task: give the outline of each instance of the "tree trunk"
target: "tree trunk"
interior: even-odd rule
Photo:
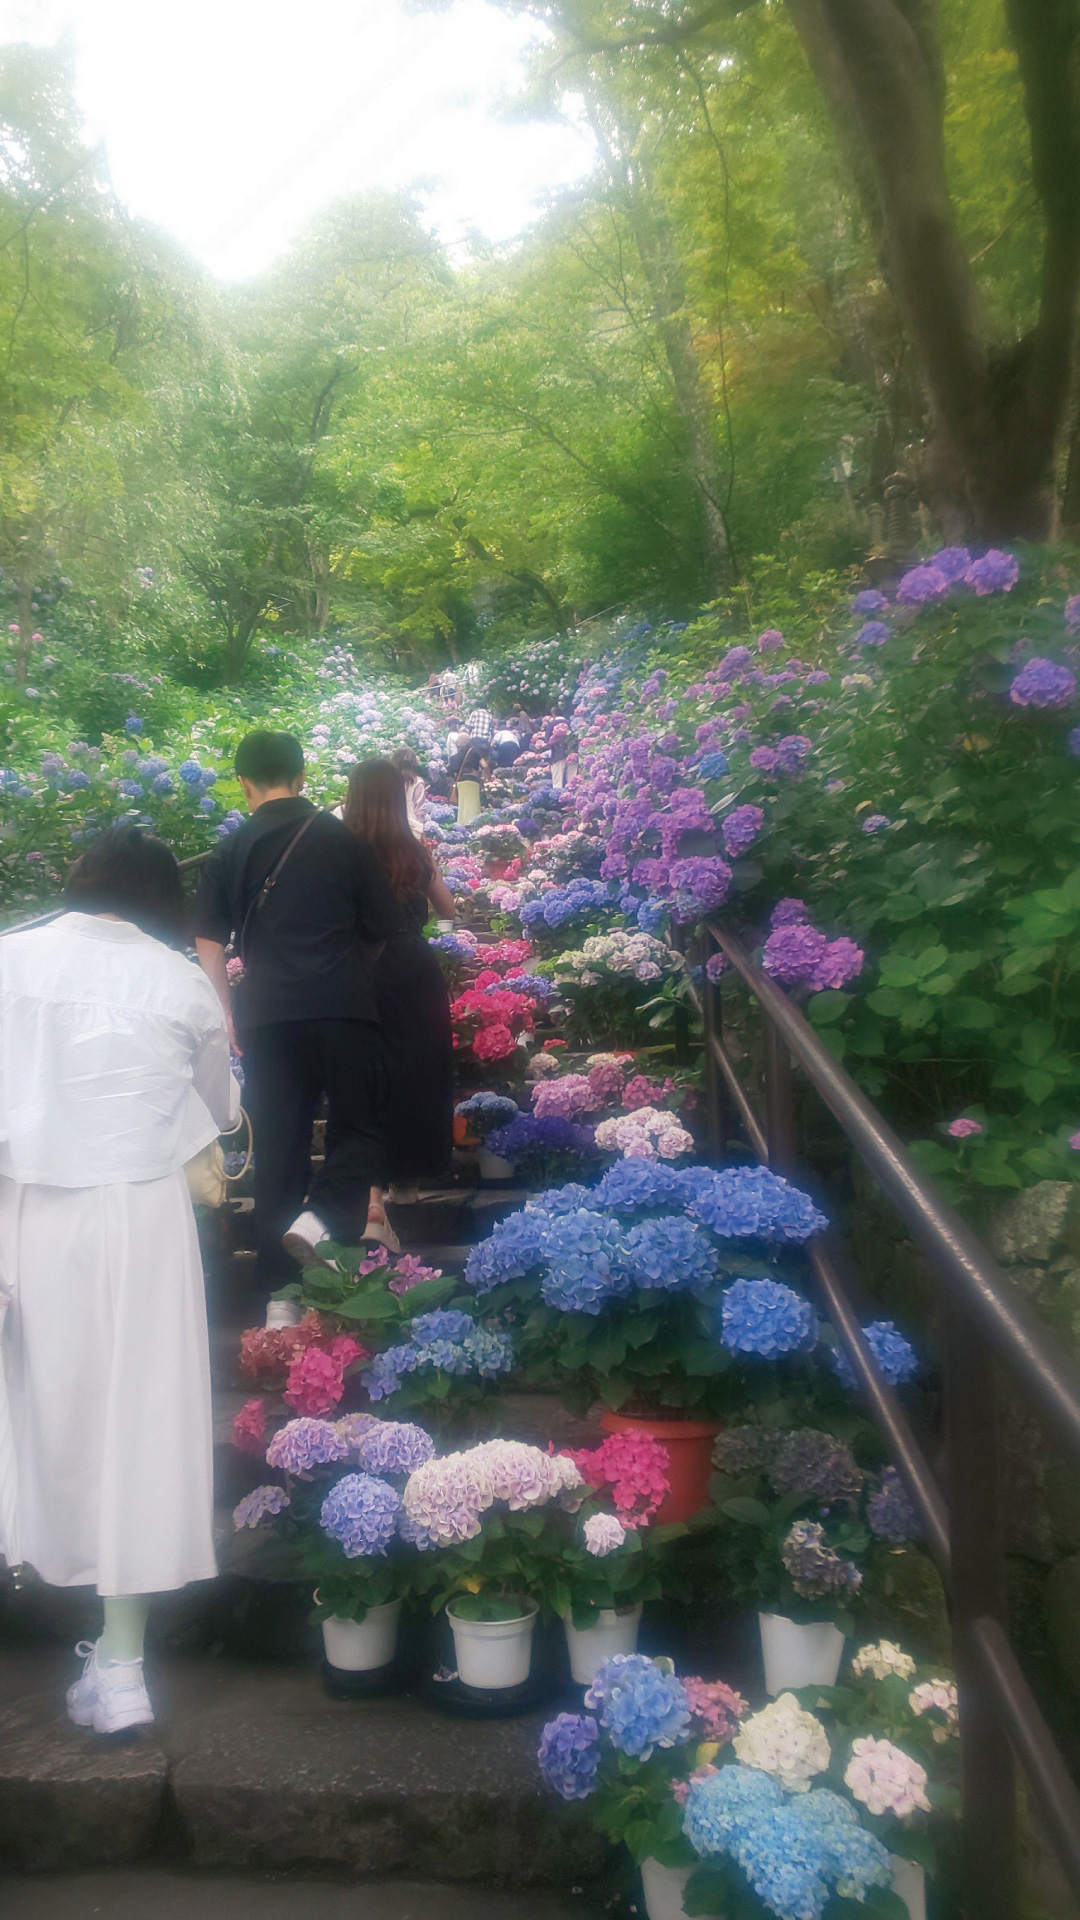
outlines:
[[[957,229],[947,178],[944,135],[944,90],[933,0],[787,0],[789,12],[826,101],[877,239],[884,268],[921,369],[933,428],[927,476],[952,528],[986,540],[1046,537],[1054,521],[1052,471],[1071,379],[1080,270],[1080,9],[1076,0],[1007,0],[1007,10],[1020,61],[1031,136],[1033,175],[1047,221],[1040,316],[1030,336],[995,353],[986,341],[977,284]]]
[[[253,609],[248,609],[237,621],[230,620],[227,631],[224,664],[224,683],[228,686],[237,686],[241,681],[255,635],[255,631],[263,610],[262,604]]]

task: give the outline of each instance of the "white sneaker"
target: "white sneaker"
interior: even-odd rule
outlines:
[[[384,1215],[381,1211],[377,1213],[369,1213],[361,1240],[366,1243],[374,1242],[383,1245],[394,1257],[400,1254],[400,1242]]]
[[[318,1259],[318,1246],[330,1239],[330,1234],[322,1221],[312,1211],[304,1211],[294,1221],[283,1237],[284,1249],[293,1257],[304,1264]]]
[[[141,1725],[154,1723],[154,1713],[144,1684],[142,1659],[132,1662],[111,1662],[98,1666],[96,1645],[80,1641],[75,1651],[85,1662],[82,1676],[66,1691],[68,1717],[76,1726],[91,1727],[100,1735],[114,1734]]]
[[[291,1299],[277,1300],[271,1299],[267,1305],[264,1325],[266,1329],[273,1330],[287,1328],[299,1325],[302,1315],[301,1303]]]

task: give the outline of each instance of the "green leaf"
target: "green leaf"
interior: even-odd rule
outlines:
[[[1036,1105],[1041,1104],[1054,1090],[1056,1083],[1053,1075],[1041,1069],[1036,1068],[1024,1073],[1020,1084],[1026,1096]]]
[[[344,1300],[333,1310],[342,1317],[350,1320],[375,1322],[400,1317],[400,1304],[396,1297],[381,1289],[367,1289]]]
[[[761,1501],[745,1496],[737,1496],[721,1503],[721,1511],[730,1518],[740,1522],[762,1528],[767,1527],[771,1519],[770,1510]]]
[[[807,1014],[816,1026],[826,1025],[840,1018],[852,1001],[853,996],[836,990],[827,990],[813,994],[807,1004]]]
[[[994,1025],[999,1016],[994,1007],[986,1001],[973,996],[960,995],[950,1000],[944,1011],[949,1024],[965,1030],[986,1030]]]

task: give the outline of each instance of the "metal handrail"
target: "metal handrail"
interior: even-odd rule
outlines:
[[[926,1255],[933,1274],[943,1284],[944,1374],[949,1506],[895,1394],[882,1377],[827,1247],[817,1240],[807,1250],[821,1297],[879,1431],[920,1516],[929,1548],[950,1591],[959,1689],[965,1908],[972,1920],[1014,1920],[1016,1903],[1015,1753],[1074,1891],[1080,1894],[1080,1795],[1007,1638],[997,1474],[994,1363],[1000,1360],[1073,1458],[1080,1461],[1080,1373],[978,1239],[913,1163],[900,1141],[783,992],[756,966],[741,941],[713,921],[703,926],[703,961],[710,939],[724,953],[759,1005],[764,1024],[765,1121],[759,1116],[723,1042],[721,993],[703,974],[700,992],[690,984],[704,1029],[706,1102],[710,1139],[718,1155],[725,1149],[729,1098],[759,1159],[787,1173],[795,1170],[791,1062],[794,1058]]]
[[[45,913],[0,929],[0,938],[17,932],[21,932],[49,924],[61,916],[65,910],[61,905]],[[186,857],[178,862],[179,871],[183,872],[202,865],[208,860],[214,849],[208,849],[193,856]]]

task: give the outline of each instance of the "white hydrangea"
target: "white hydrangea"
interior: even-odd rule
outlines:
[[[769,1773],[789,1792],[807,1792],[814,1776],[826,1771],[830,1763],[831,1751],[825,1728],[817,1718],[801,1708],[794,1694],[783,1693],[765,1709],[744,1721],[733,1743],[735,1753],[742,1764]]]
[[[921,1715],[935,1711],[942,1714],[945,1724],[932,1726],[932,1736],[936,1743],[942,1743],[957,1729],[959,1720],[958,1692],[955,1683],[941,1677],[935,1677],[916,1686],[908,1695],[908,1703],[914,1714]]]
[[[852,1662],[852,1671],[857,1677],[868,1673],[878,1680],[883,1680],[893,1673],[902,1679],[912,1678],[916,1670],[915,1662],[894,1643],[884,1639],[879,1642],[866,1645],[859,1649]]]
[[[586,1520],[583,1529],[584,1543],[590,1554],[601,1558],[623,1546],[627,1537],[626,1531],[615,1516],[598,1512]]]

